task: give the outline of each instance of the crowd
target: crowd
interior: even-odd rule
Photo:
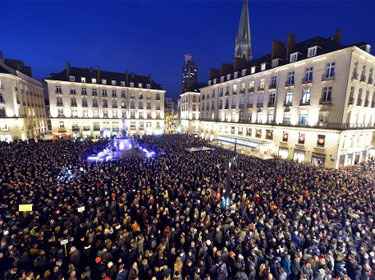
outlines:
[[[201,139],[185,136],[160,136],[140,139],[158,152],[154,158],[145,159],[137,154],[131,154],[119,161],[98,164],[85,162],[85,155],[99,144],[88,141],[54,141],[0,143],[0,279],[100,279],[111,280],[160,279],[216,279],[220,280],[285,279],[327,280],[332,279],[375,279],[375,163],[371,162],[345,170],[325,170],[281,160],[262,160],[240,155],[234,157],[233,152],[219,149],[191,153],[184,149],[188,147],[208,145]],[[32,212],[18,212],[19,204],[33,203]],[[59,175],[68,170],[71,177],[64,179]]]

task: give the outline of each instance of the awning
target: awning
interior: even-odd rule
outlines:
[[[264,140],[251,138],[238,138],[223,136],[218,136],[214,139],[220,142],[232,144],[234,145],[235,144],[252,148],[257,148],[260,146],[270,145],[270,142]]]

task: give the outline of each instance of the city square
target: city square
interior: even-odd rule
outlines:
[[[375,280],[375,57],[372,50],[372,1],[340,1],[248,0],[176,1],[126,0],[104,3],[94,0],[90,3],[65,1],[22,0],[18,2],[4,1],[2,19],[6,25],[0,51],[0,280],[49,280],[231,280]],[[13,20],[12,11],[17,11],[17,21]]]

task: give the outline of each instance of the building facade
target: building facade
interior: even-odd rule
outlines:
[[[23,62],[16,60],[7,60],[0,57],[0,141],[5,141],[33,139],[43,138],[47,131],[47,123],[42,83],[36,80],[31,77],[31,68],[23,64]]]
[[[47,86],[49,101],[49,110],[52,134],[56,136],[105,136],[116,135],[120,133],[135,134],[160,134],[164,132],[164,105],[165,91],[149,77],[126,73],[119,73],[90,68],[79,68],[68,65],[63,71],[50,75],[45,81]]]
[[[189,91],[193,89],[197,86],[198,80],[198,68],[196,64],[195,64],[193,60],[192,55],[188,54],[186,54],[182,71],[182,93]]]
[[[373,155],[375,128],[375,86],[374,81],[375,57],[370,54],[370,46],[363,43],[347,46],[340,45],[340,34],[336,33],[334,37],[326,38],[318,37],[298,43],[289,35],[287,47],[280,42],[273,42],[272,54],[250,62],[245,68],[228,71],[212,71],[208,86],[201,89],[200,104],[200,131],[205,135],[216,138],[228,143],[237,141],[259,152],[329,168],[336,168],[354,164],[366,160]]]
[[[187,132],[191,133],[199,131],[200,97],[200,91],[189,91],[180,95],[179,100],[179,108],[180,124],[182,132]]]

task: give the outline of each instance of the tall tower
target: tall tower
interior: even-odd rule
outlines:
[[[182,93],[191,90],[195,87],[197,86],[198,80],[198,68],[194,62],[193,61],[192,55],[188,54],[186,54],[182,73]]]
[[[250,30],[249,9],[248,4],[248,0],[244,0],[243,3],[241,14],[239,27],[238,32],[236,37],[235,52],[235,59],[250,61],[252,58],[251,34]]]

